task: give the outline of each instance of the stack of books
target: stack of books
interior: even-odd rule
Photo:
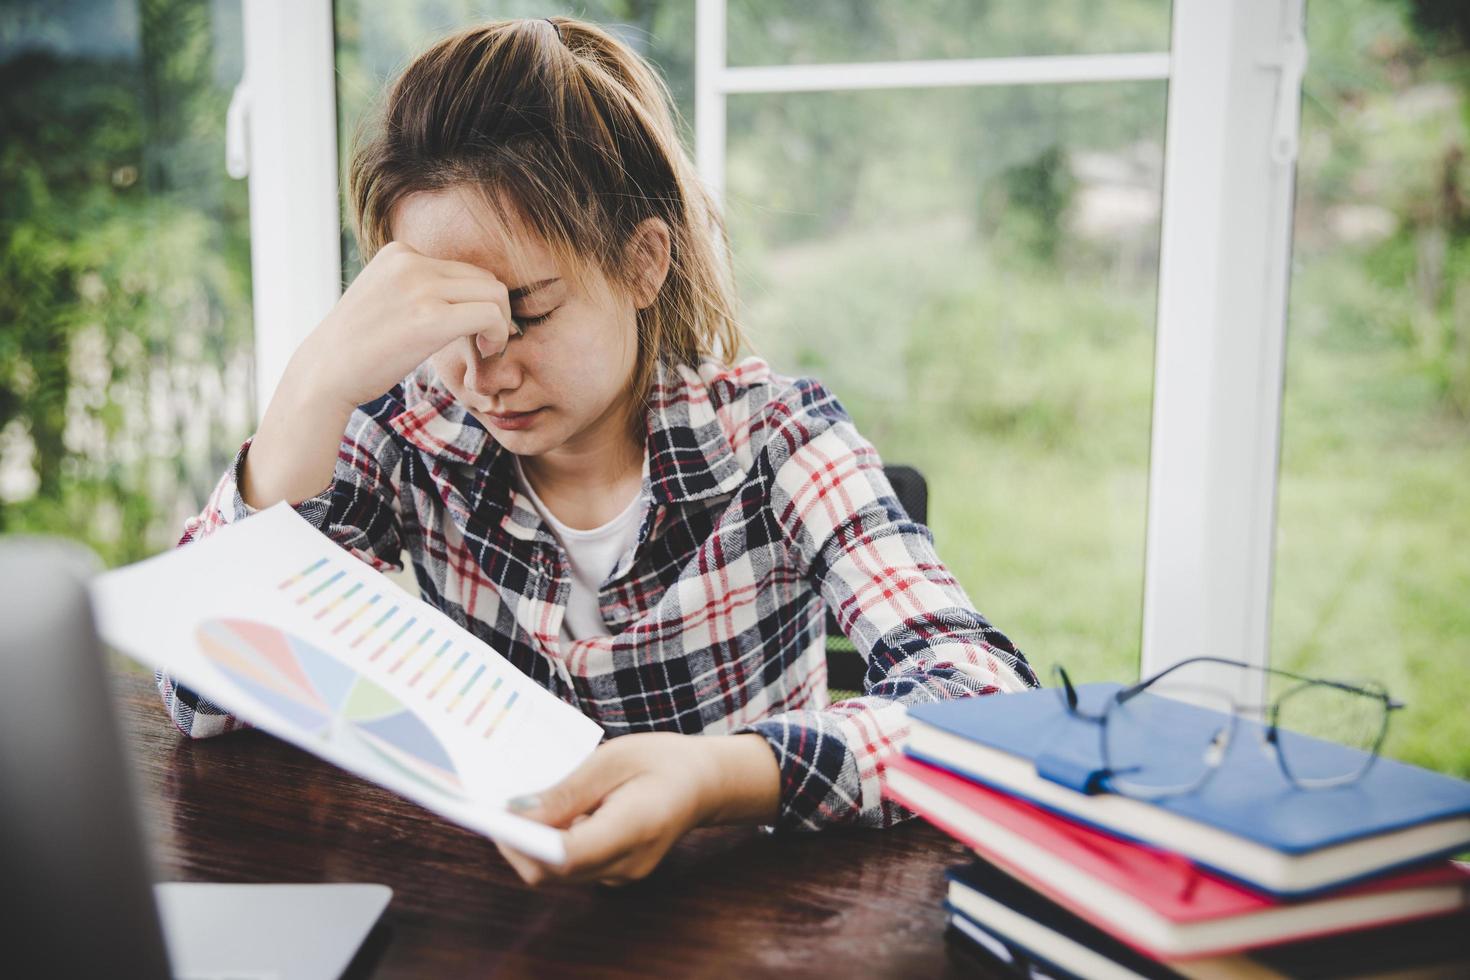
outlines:
[[[1020,975],[1078,977],[1223,977],[1470,976],[1470,868],[1448,857],[1470,847],[1470,783],[1387,759],[1378,759],[1357,783],[1328,789],[1300,790],[1287,779],[1257,726],[1241,719],[1222,763],[1208,781],[1192,792],[1148,802],[1097,789],[1103,767],[1100,727],[1067,711],[1055,690],[916,706],[904,752],[886,762],[886,793],[974,849],[975,861],[950,870],[946,909],[950,935],[968,950],[1009,965]],[[1118,684],[1079,686],[1083,709],[1096,713]],[[1358,753],[1347,747],[1290,736],[1328,765],[1332,753]],[[1194,708],[1183,716],[1217,724],[1219,715]]]

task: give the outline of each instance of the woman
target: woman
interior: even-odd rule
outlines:
[[[740,346],[722,228],[676,136],[666,86],[634,52],[593,25],[562,18],[491,23],[445,38],[414,61],[388,90],[379,125],[356,146],[349,180],[356,232],[367,267],[293,357],[257,432],[184,536],[185,543],[284,499],[349,551],[383,569],[410,555],[422,594],[529,675],[600,723],[610,738],[567,780],[511,808],[566,830],[567,863],[555,868],[501,847],[525,881],[557,877],[618,882],[645,876],[681,834],[700,824],[740,821],[807,829],[835,823],[886,825],[907,815],[882,797],[882,759],[906,733],[904,704],[1016,690],[1036,684],[1023,655],[978,613],[933,551],[931,536],[898,505],[875,451],[817,381],[784,379],[756,358],[731,363]],[[826,606],[869,663],[863,696],[829,705],[822,640]],[[163,677],[159,686],[179,727],[195,737],[230,729],[236,721]]]

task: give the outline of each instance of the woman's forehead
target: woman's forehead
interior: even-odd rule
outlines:
[[[490,271],[510,287],[560,276],[558,264],[547,245],[509,210],[503,221],[478,192],[469,188],[451,187],[439,190],[415,192],[400,200],[390,212],[389,228],[392,239],[408,245],[419,253],[441,259],[468,263]]]

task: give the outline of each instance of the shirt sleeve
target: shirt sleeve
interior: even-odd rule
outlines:
[[[766,447],[774,475],[770,503],[802,574],[812,583],[867,663],[863,695],[816,710],[790,711],[742,728],[765,736],[777,756],[782,782],[778,828],[810,830],[837,823],[884,827],[912,815],[883,795],[885,760],[908,734],[907,705],[1017,691],[1038,685],[1022,652],[976,610],[966,593],[937,556],[929,529],[907,517],[885,475],[877,451],[860,435],[836,400],[812,381],[797,382],[800,397]]]
[[[346,550],[381,571],[401,570],[402,527],[396,483],[401,455],[398,445],[374,417],[360,408],[352,415],[341,442],[332,482],[319,493],[293,506],[296,512]],[[207,738],[250,726],[224,709],[178,683],[164,671],[156,671],[154,680],[170,717],[179,731],[192,738]],[[214,489],[201,513],[186,521],[179,547],[208,536],[222,527],[245,519],[258,512],[242,498],[240,483],[251,440],[245,440],[234,461]]]

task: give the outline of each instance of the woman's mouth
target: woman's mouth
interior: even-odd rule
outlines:
[[[486,417],[495,428],[502,430],[517,430],[526,428],[534,423],[543,409],[536,409],[526,412],[486,413]]]

